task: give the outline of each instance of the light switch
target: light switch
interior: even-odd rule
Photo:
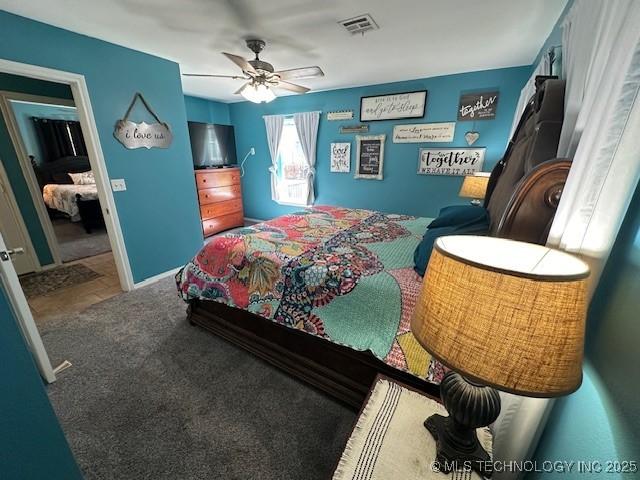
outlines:
[[[125,191],[126,189],[126,184],[124,179],[111,179],[111,185],[112,189],[114,192]]]

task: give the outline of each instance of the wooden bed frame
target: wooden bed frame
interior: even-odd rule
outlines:
[[[370,352],[360,352],[292,328],[281,325],[247,311],[228,306],[218,302],[194,299],[190,301],[186,314],[190,321],[251,352],[266,361],[357,409],[361,406],[372,383],[378,374],[383,374],[433,396],[439,396],[439,387],[408,373],[396,369],[375,358]],[[567,160],[552,159],[527,168],[514,162],[501,161],[491,174],[490,185],[485,204],[492,217],[490,235],[536,243],[545,243],[571,163]],[[557,146],[562,119],[549,121],[549,114],[546,110],[544,122],[537,123],[536,135]],[[522,164],[534,165],[536,159],[527,158]],[[518,171],[527,173],[516,178],[512,173]],[[504,155],[507,160],[511,149]],[[557,101],[550,92],[551,99]]]

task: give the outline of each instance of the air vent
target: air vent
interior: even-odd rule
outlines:
[[[379,29],[377,24],[369,14],[364,14],[355,17],[337,22],[340,24],[352,35],[359,34],[363,34],[366,32]]]

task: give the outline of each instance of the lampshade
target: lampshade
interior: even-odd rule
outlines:
[[[465,198],[480,199],[484,199],[490,175],[490,173],[484,172],[478,172],[473,175],[465,176],[464,180],[459,193],[459,196]]]
[[[267,86],[263,84],[259,83],[246,83],[242,88],[239,93],[246,99],[254,103],[267,103],[275,99],[276,97],[272,90]]]
[[[435,242],[411,324],[412,332],[421,345],[442,363],[473,381],[509,392],[533,397],[551,397],[574,392],[581,384],[585,321],[587,305],[586,285],[589,269],[586,263],[572,255],[542,246],[504,239],[464,235],[440,237]]]

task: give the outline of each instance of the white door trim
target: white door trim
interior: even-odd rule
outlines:
[[[37,253],[33,245],[31,238],[15,197],[14,192],[3,164],[0,160],[0,189],[4,189],[4,193],[8,199],[8,206],[17,224],[18,229],[24,245],[20,245],[25,249],[25,253],[29,256],[34,267],[35,271],[41,271],[42,267],[38,258]]]
[[[113,194],[110,185],[108,174],[92,109],[86,81],[83,75],[32,65],[0,59],[0,71],[11,74],[29,77],[41,80],[58,82],[70,85],[86,145],[91,166],[95,179],[101,206],[122,289],[128,292],[134,288],[134,282]]]
[[[48,383],[53,383],[56,379],[51,363],[42,341],[25,296],[19,282],[15,269],[11,260],[2,261],[0,258],[0,280],[3,286],[17,321],[42,377]],[[6,246],[0,233],[0,251],[6,251]]]
[[[25,144],[18,126],[14,111],[10,104],[9,100],[27,101],[75,107],[73,100],[68,100],[20,93],[8,91],[0,91],[0,110],[5,121],[6,126],[28,188],[50,251],[53,258],[54,266],[63,264],[59,247],[52,223],[43,200],[38,181],[29,160]]]

